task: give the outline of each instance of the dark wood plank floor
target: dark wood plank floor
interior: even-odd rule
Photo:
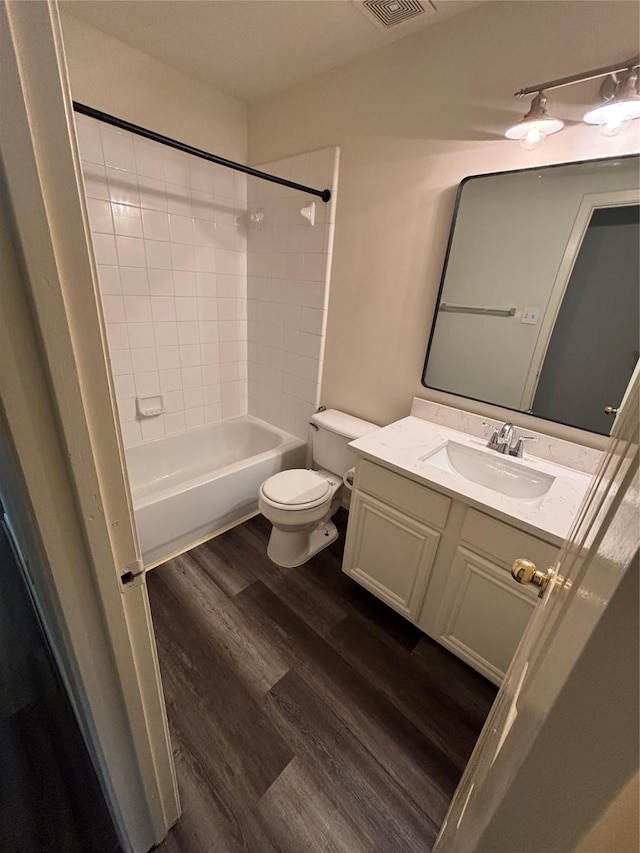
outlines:
[[[265,555],[270,526],[261,516],[154,570],[147,578],[183,807],[183,817],[157,849],[166,853],[406,853],[430,850],[460,776],[494,698],[496,688],[340,572],[346,514],[339,513],[340,539],[297,570],[277,568]]]

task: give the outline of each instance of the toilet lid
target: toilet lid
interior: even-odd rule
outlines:
[[[272,476],[263,484],[262,491],[267,498],[277,503],[292,505],[307,504],[319,501],[330,491],[330,486],[327,480],[313,471],[305,469],[294,469],[281,472]]]

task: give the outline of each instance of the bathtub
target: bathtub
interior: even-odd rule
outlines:
[[[266,478],[282,470],[305,466],[307,443],[254,417],[246,415],[133,446],[125,450],[138,538],[145,567],[150,568],[196,545],[255,514],[257,510],[259,487]]]

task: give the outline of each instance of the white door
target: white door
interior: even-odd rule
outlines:
[[[571,532],[560,553],[550,581],[524,635],[453,800],[433,853],[559,853],[575,849],[584,834],[638,770],[638,505],[638,434],[639,382],[636,376],[593,484]],[[612,842],[608,853],[621,853],[631,848]]]
[[[146,587],[136,540],[106,354],[104,330],[98,305],[96,268],[89,249],[87,218],[80,186],[80,169],[56,3],[0,3],[0,143],[2,190],[0,201],[0,428],[3,493],[9,491],[8,507],[12,526],[23,552],[34,598],[100,779],[125,853],[142,853],[161,840],[180,812]]]

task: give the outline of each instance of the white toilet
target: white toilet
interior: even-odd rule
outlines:
[[[376,425],[332,409],[312,414],[312,449],[313,463],[319,470],[293,469],[275,474],[263,482],[259,492],[259,510],[273,525],[267,551],[269,558],[278,565],[289,568],[301,565],[337,538],[338,532],[331,519],[340,506],[343,477],[355,463],[355,457],[348,447],[349,442],[378,429]]]

